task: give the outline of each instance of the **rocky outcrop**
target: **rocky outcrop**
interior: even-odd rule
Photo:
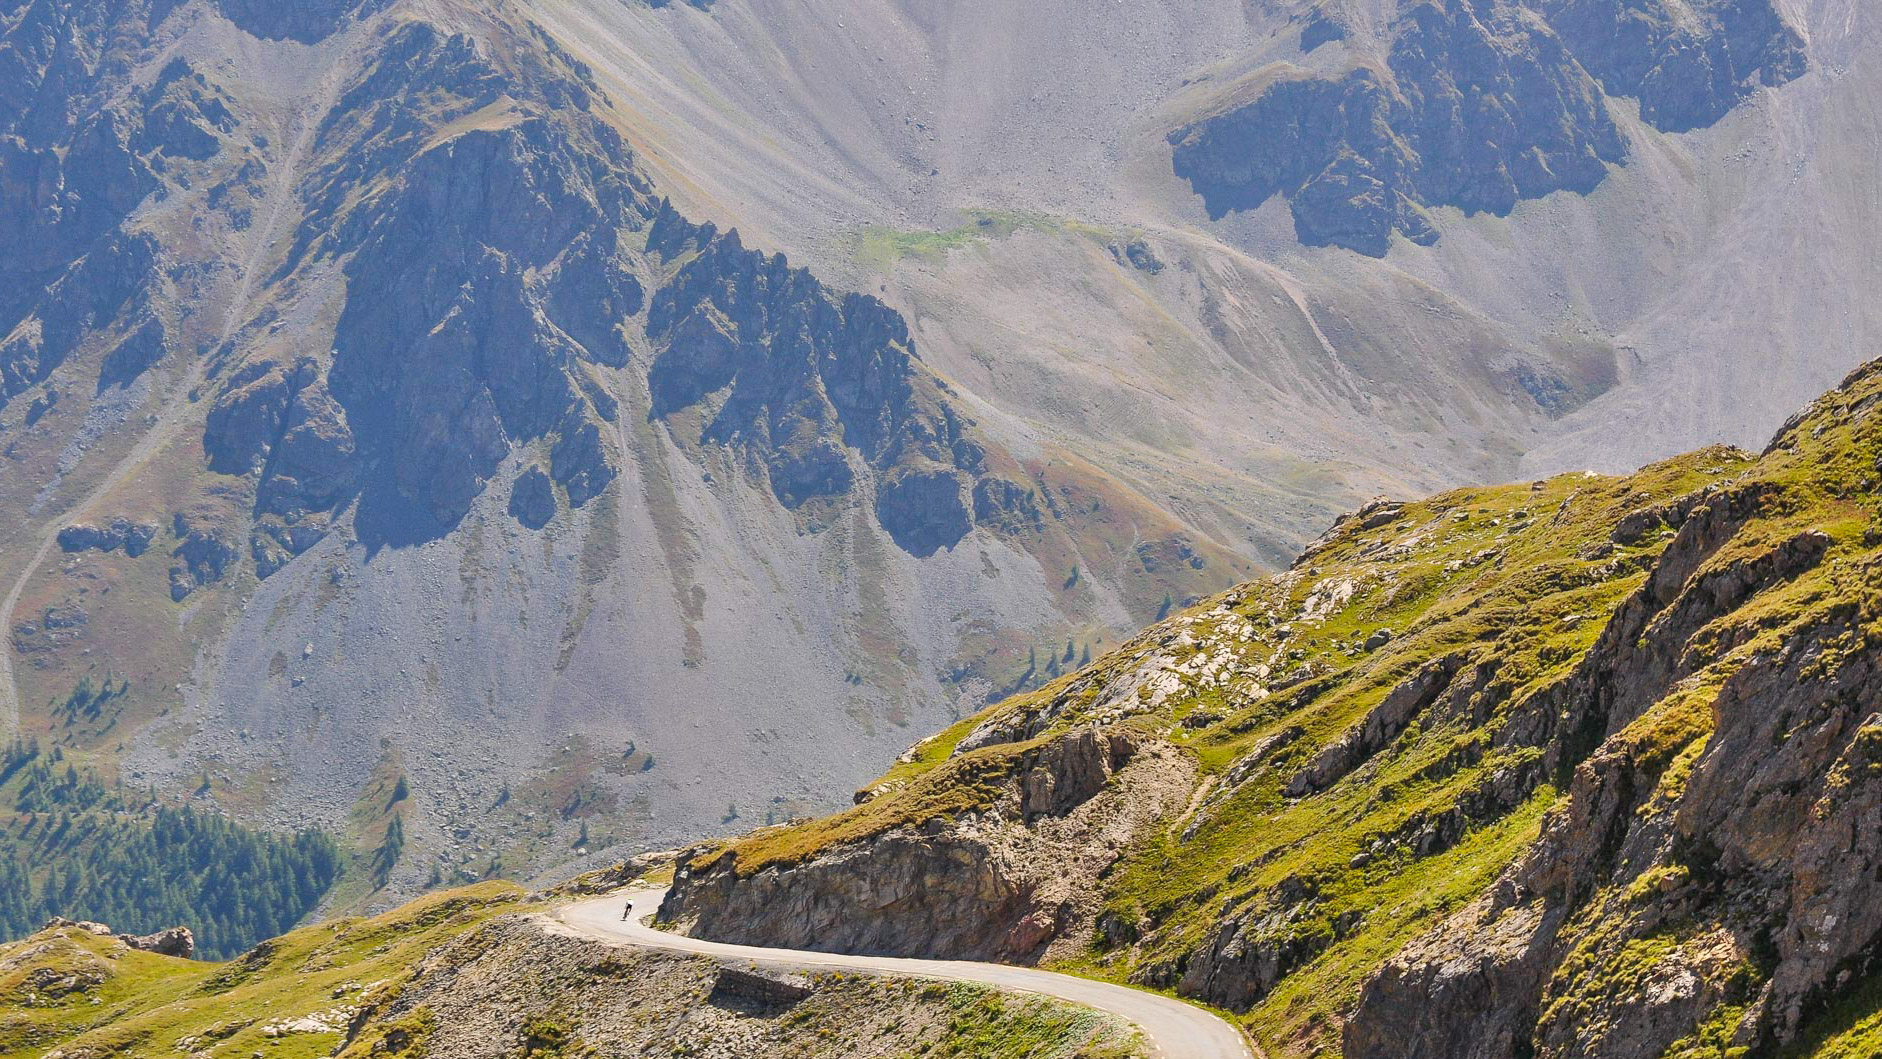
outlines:
[[[538,467],[531,466],[518,476],[512,488],[508,511],[519,523],[532,530],[541,529],[553,518],[557,510],[556,496],[549,476]]]
[[[637,194],[625,171],[625,148],[613,158],[581,152],[552,121],[531,121],[495,132],[474,132],[420,154],[384,215],[373,219],[372,236],[350,263],[358,295],[348,299],[336,337],[331,387],[355,432],[362,458],[382,475],[362,497],[360,519],[368,537],[427,538],[447,531],[461,519],[513,445],[554,434],[560,443],[552,469],[583,500],[613,477],[592,421],[600,416],[574,375],[585,351],[548,323],[544,295],[527,277],[597,227],[634,226]],[[582,282],[564,273],[559,282]]]
[[[128,215],[170,176],[219,153],[223,136],[237,122],[225,93],[182,58],[171,60],[147,86],[107,99],[84,62],[104,63],[75,41],[109,42],[120,33],[135,39],[166,13],[147,3],[111,4],[36,4],[0,31],[0,110],[0,309],[0,404],[42,381],[89,345],[101,348],[99,387],[127,384],[162,359],[172,344],[164,323],[151,307],[152,293],[162,282],[156,238],[123,227]]]
[[[114,932],[107,924],[91,921],[76,921],[61,917],[53,917],[42,929],[46,931],[72,929],[100,937],[112,937],[131,949],[184,959],[194,959],[195,941],[193,932],[189,928],[178,926],[143,935]]]
[[[156,244],[145,236],[106,237],[42,285],[32,284],[38,303],[22,307],[25,315],[12,321],[11,332],[0,339],[0,402],[40,383],[112,320],[135,313],[134,303],[155,265]],[[121,341],[106,357],[108,381],[125,382],[134,365],[148,366],[162,355],[161,326],[149,321]]]
[[[958,542],[974,525],[967,497],[967,481],[951,468],[906,469],[892,476],[879,487],[876,508],[878,520],[902,548],[917,556],[926,556]]]
[[[198,588],[219,581],[240,555],[231,530],[220,523],[205,520],[202,516],[179,512],[173,517],[173,532],[180,542],[172,553],[179,562],[168,571],[172,601],[182,601]]]
[[[122,517],[117,517],[102,525],[82,523],[72,525],[60,530],[57,539],[60,548],[67,552],[94,551],[109,552],[121,549],[126,555],[134,558],[144,553],[158,533],[158,526],[147,523],[134,523]]]
[[[1441,205],[1505,216],[1518,202],[1558,191],[1588,192],[1628,155],[1607,108],[1606,95],[1637,97],[1645,119],[1671,132],[1713,123],[1757,85],[1781,85],[1803,72],[1802,40],[1766,0],[1676,6],[1667,0],[1638,0],[1619,6],[1603,0],[1425,0],[1402,8],[1384,45],[1389,78],[1363,65],[1337,78],[1283,75],[1254,96],[1171,133],[1175,170],[1201,195],[1212,217],[1258,206],[1277,193],[1287,195],[1300,242],[1385,256],[1394,232],[1423,245],[1439,238],[1426,209]],[[1304,51],[1334,38],[1320,17],[1303,30]]]
[[[456,527],[504,459],[518,446],[545,438],[550,444],[549,474],[577,508],[605,489],[617,474],[604,427],[618,414],[616,400],[581,371],[583,361],[618,366],[627,362],[625,329],[644,297],[623,245],[652,211],[646,187],[625,144],[608,127],[583,120],[589,81],[558,79],[536,65],[499,66],[470,39],[414,21],[396,28],[323,126],[316,150],[347,165],[315,167],[303,193],[312,208],[296,240],[291,266],[322,255],[344,258],[349,287],[328,354],[283,355],[264,344],[226,376],[205,424],[205,446],[212,470],[255,479],[253,555],[263,577],[326,536],[335,514],[350,504],[359,535],[370,545],[430,540]],[[421,96],[467,115],[492,104],[530,109],[521,120],[477,123],[443,140],[404,101]],[[313,39],[362,5],[342,2],[255,27],[265,35]],[[385,192],[363,201],[350,196],[366,164],[389,176]]]
[[[801,860],[745,871],[736,853],[716,856],[708,849],[683,855],[661,918],[682,924],[694,935],[744,943],[858,953],[1036,961],[1055,943],[1070,950],[1093,928],[1095,877],[1115,861],[1119,848],[1178,806],[1191,776],[1187,765],[1169,749],[1122,730],[1085,729],[1048,741],[1014,759],[998,794],[981,810],[914,821],[816,852]]]
[[[719,969],[712,991],[713,998],[747,1002],[764,1008],[787,1007],[807,998],[814,992],[815,986],[806,976],[727,966]]]
[[[1112,243],[1107,245],[1107,250],[1119,264],[1130,267],[1154,276],[1162,273],[1166,265],[1144,239],[1138,238],[1125,243]]]
[[[773,494],[788,508],[799,509],[850,495],[861,472],[874,476],[876,520],[902,549],[920,557],[953,547],[982,520],[996,531],[1022,533],[1039,527],[1035,492],[992,474],[988,447],[920,364],[904,318],[872,296],[834,293],[780,256],[746,250],[736,233],[690,225],[664,205],[651,230],[649,244],[668,256],[695,254],[652,298],[647,331],[658,349],[649,376],[657,414],[670,420],[680,412],[712,407],[698,440],[739,448],[761,467]]]
[[[302,0],[290,5],[275,4],[268,0],[217,0],[215,7],[223,16],[253,35],[266,39],[290,40],[302,44],[315,43],[331,35],[349,16],[369,14],[388,5],[389,0]]]
[[[1714,124],[1759,86],[1779,86],[1801,75],[1807,67],[1803,39],[1771,3],[1742,0],[1621,0],[1544,0],[1538,6],[1583,66],[1599,78],[1610,95],[1638,99],[1642,117],[1655,127],[1670,132],[1682,132]]]
[[[1463,656],[1448,656],[1431,663],[1393,688],[1364,720],[1314,756],[1304,768],[1290,779],[1285,788],[1286,796],[1299,798],[1329,788],[1403,733],[1407,726],[1444,692],[1464,662]],[[1367,640],[1368,650],[1383,645]]]
[[[976,524],[986,525],[1010,534],[1036,532],[1044,527],[1045,517],[1039,505],[1037,491],[1004,478],[989,476],[976,481],[973,490],[973,519]]]
[[[184,927],[172,927],[152,934],[142,935],[118,934],[116,938],[130,948],[159,955],[191,960],[195,953],[195,940],[193,932]]]

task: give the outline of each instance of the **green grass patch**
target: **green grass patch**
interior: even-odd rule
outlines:
[[[1007,238],[1023,229],[1055,234],[1070,234],[1101,240],[1112,238],[1108,230],[1082,222],[1031,211],[970,209],[963,211],[966,222],[949,230],[904,230],[871,226],[857,232],[854,253],[859,263],[878,271],[888,271],[905,259],[914,258],[931,263],[940,263],[952,252]]]

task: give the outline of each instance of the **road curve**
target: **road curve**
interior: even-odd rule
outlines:
[[[566,905],[552,912],[556,924],[574,933],[604,942],[753,962],[771,968],[794,971],[854,971],[884,975],[980,983],[1006,990],[1039,994],[1101,1010],[1133,1023],[1140,1029],[1156,1055],[1174,1059],[1256,1059],[1241,1033],[1222,1019],[1198,1007],[1145,991],[1030,968],[972,962],[861,956],[725,944],[658,931],[645,923],[665,897],[664,889],[644,889]],[[622,921],[623,902],[631,900],[637,913],[631,921]]]

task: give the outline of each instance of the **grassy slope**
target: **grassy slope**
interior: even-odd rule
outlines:
[[[1370,528],[1350,518],[1290,573],[1212,598],[1039,692],[1016,697],[917,746],[876,785],[888,792],[835,818],[759,833],[728,847],[742,870],[813,856],[825,846],[979,805],[960,777],[977,777],[1010,746],[951,756],[972,728],[1003,715],[1057,713],[1047,733],[1097,720],[1141,726],[1187,748],[1202,766],[1195,812],[1131,852],[1106,878],[1107,921],[1124,927],[1063,969],[1169,986],[1214,929],[1241,909],[1274,914],[1259,939],[1303,956],[1243,1013],[1243,1022],[1279,1055],[1337,1052],[1341,1020],[1374,967],[1487,886],[1530,845],[1565,776],[1543,774],[1543,748],[1496,739],[1527,701],[1569,678],[1618,606],[1639,588],[1675,530],[1643,516],[1644,533],[1615,533],[1622,519],[1712,487],[1761,484],[1771,492],[1758,517],[1706,560],[1700,574],[1757,558],[1805,530],[1829,534],[1831,554],[1814,569],[1764,590],[1701,631],[1689,645],[1702,667],[1611,740],[1660,776],[1659,798],[1676,798],[1712,727],[1711,697],[1739,661],[1849,598],[1837,571],[1869,559],[1882,538],[1876,497],[1881,428],[1868,409],[1882,398],[1882,371],[1869,371],[1823,401],[1787,442],[1762,458],[1726,448],[1701,450],[1622,477],[1570,474],[1539,483],[1452,491],[1380,516]],[[1430,711],[1323,790],[1290,798],[1285,788],[1319,752],[1360,723],[1393,687],[1436,659],[1463,658],[1462,673],[1493,664],[1494,673],[1461,716]],[[1409,839],[1425,824],[1523,770],[1540,778],[1519,801],[1468,817],[1462,835],[1422,854]],[[1873,988],[1818,1032],[1822,1056],[1871,1054],[1880,1038]],[[1159,666],[1178,686],[1129,694],[1131,675]],[[1551,992],[1571,998],[1581,992],[1570,966]],[[1363,645],[1380,628],[1396,634],[1381,647]],[[1271,748],[1263,761],[1248,757],[1265,740]]]
[[[217,1055],[248,1055],[261,1050],[275,1059],[307,1059],[332,1053],[347,1019],[338,1009],[359,1003],[370,990],[398,988],[422,955],[493,916],[513,909],[522,893],[508,884],[486,884],[421,899],[388,914],[368,919],[340,919],[290,932],[227,964],[195,963],[133,951],[115,955],[116,942],[72,928],[43,933],[0,949],[0,997],[7,998],[0,1019],[0,1055],[30,1057],[58,1048],[68,1056],[169,1053],[186,1038]],[[35,984],[42,968],[97,975],[98,986],[58,998]],[[334,1031],[272,1037],[263,1032],[270,1023],[312,1016],[335,1025]]]
[[[1541,484],[1457,491],[1409,505],[1389,525],[1368,532],[1351,523],[1300,570],[1208,600],[1071,676],[956,725],[917,747],[879,782],[898,789],[843,814],[794,828],[766,830],[731,846],[742,872],[812,855],[824,846],[982,805],[979,779],[1027,744],[994,746],[954,758],[951,751],[974,727],[999,714],[1064,705],[1050,732],[1089,722],[1100,707],[1115,712],[1098,690],[1129,675],[1152,648],[1176,636],[1175,661],[1227,651],[1220,681],[1191,675],[1153,710],[1126,703],[1126,722],[1169,737],[1195,755],[1211,788],[1258,743],[1295,726],[1303,732],[1256,777],[1205,810],[1202,825],[1186,839],[1176,827],[1135,851],[1108,879],[1110,911],[1153,930],[1137,950],[1097,951],[1067,969],[1119,980],[1198,943],[1223,906],[1256,897],[1288,878],[1312,878],[1322,898],[1321,913],[1300,929],[1317,931],[1350,910],[1367,911],[1363,927],[1271,995],[1245,1021],[1273,1041],[1321,1039],[1376,962],[1481,889],[1532,839],[1555,792],[1550,788],[1440,856],[1404,863],[1385,858],[1352,868],[1356,855],[1415,816],[1439,810],[1496,770],[1537,756],[1534,750],[1482,752],[1482,733],[1448,728],[1411,732],[1352,781],[1308,799],[1287,799],[1281,789],[1298,766],[1364,716],[1395,684],[1435,657],[1461,651],[1487,652],[1502,659],[1501,677],[1533,690],[1566,673],[1599,633],[1604,616],[1639,585],[1667,534],[1595,559],[1576,554],[1603,540],[1624,512],[1671,499],[1745,468],[1744,454],[1709,449],[1621,478],[1569,474]],[[1339,598],[1350,582],[1351,596],[1304,620],[1310,597]],[[1397,633],[1386,646],[1367,652],[1363,642],[1381,627]],[[1220,719],[1194,728],[1182,724],[1193,715]],[[1447,765],[1475,755],[1468,768]]]

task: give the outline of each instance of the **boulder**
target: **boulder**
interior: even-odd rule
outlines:
[[[131,948],[160,955],[192,960],[195,950],[194,932],[187,928],[178,926],[145,935],[118,934],[116,938]]]

